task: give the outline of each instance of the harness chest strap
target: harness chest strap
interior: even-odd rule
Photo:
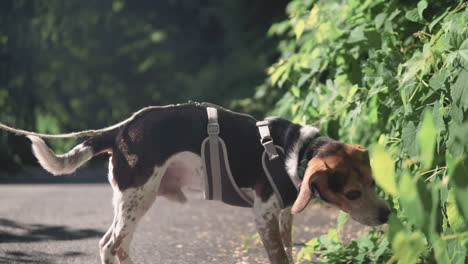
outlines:
[[[269,122],[265,120],[264,121],[260,121],[256,123],[257,126],[259,131],[260,137],[260,141],[263,146],[264,147],[269,159],[272,160],[278,158],[278,154],[272,138],[270,134],[270,131],[268,126]]]
[[[285,165],[285,155],[284,150],[280,147],[275,145],[271,136],[269,126],[268,120],[256,122],[260,136],[260,141],[265,150],[262,156],[262,165],[266,176],[279,202],[280,208],[285,208],[293,204],[297,196],[298,190],[302,180],[296,175],[289,175],[286,170]]]

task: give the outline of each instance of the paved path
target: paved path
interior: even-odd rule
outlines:
[[[2,184],[0,188],[0,263],[99,263],[98,242],[112,221],[111,189],[108,184]],[[199,193],[189,193],[189,203],[182,205],[159,198],[141,222],[132,243],[132,255],[135,263],[189,264],[217,263],[268,263],[265,253],[255,235],[253,219],[250,209],[234,207],[211,201],[204,201]],[[313,205],[305,212],[300,214],[295,221],[294,243],[303,243],[312,237],[326,232],[326,228],[337,217],[337,211],[323,206]],[[362,228],[357,223],[350,223],[347,228],[352,231]]]

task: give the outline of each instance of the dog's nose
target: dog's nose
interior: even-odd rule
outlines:
[[[379,209],[379,213],[378,216],[379,220],[381,223],[385,223],[387,222],[389,217],[390,211],[387,207],[383,207]]]

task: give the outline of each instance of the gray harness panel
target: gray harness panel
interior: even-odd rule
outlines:
[[[207,128],[208,136],[202,143],[201,150],[201,155],[205,179],[205,200],[217,200],[232,205],[246,207],[252,207],[253,203],[252,199],[239,188],[231,172],[226,146],[222,138],[219,137],[220,128],[218,122],[217,108],[207,106],[208,122]]]

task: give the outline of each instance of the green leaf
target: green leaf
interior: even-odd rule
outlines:
[[[418,2],[417,6],[418,14],[420,19],[424,19],[423,15],[423,11],[428,7],[428,4],[426,0],[421,0],[423,1]]]
[[[456,52],[457,56],[457,58],[456,58],[459,62],[465,69],[468,68],[468,39],[465,39]]]
[[[415,76],[419,72],[424,70],[426,66],[426,58],[422,52],[418,51],[416,51],[410,59],[404,63],[405,68],[406,66],[406,70],[403,76],[401,82],[404,83],[406,82]]]
[[[447,146],[447,150],[446,157],[447,166],[449,169],[449,175],[453,175],[451,173],[454,168],[456,164],[456,160],[462,159],[466,155],[467,151],[466,150],[466,146],[468,146],[468,139],[466,136],[466,132],[468,129],[468,124],[459,125],[454,122],[449,123],[449,137],[446,142]]]
[[[359,248],[366,252],[368,251],[372,252],[375,247],[375,246],[374,242],[370,239],[370,235],[366,235],[362,236],[357,239]]]
[[[387,235],[378,245],[377,249],[373,252],[374,257],[373,261],[376,262],[377,262],[382,255],[387,251],[389,250],[389,248],[390,244]]]
[[[337,229],[338,233],[341,233],[343,230],[346,223],[348,219],[348,214],[342,211],[340,211],[337,221]]]
[[[377,15],[374,20],[375,22],[376,29],[380,29],[381,27],[384,23],[386,18],[387,18],[387,13],[381,13]]]
[[[394,162],[391,156],[385,149],[382,145],[379,144],[375,146],[371,161],[374,178],[377,184],[387,193],[393,196],[397,195],[397,190],[395,178],[394,167]]]
[[[408,233],[404,231],[400,231],[395,237],[394,242],[393,240],[392,247],[394,252],[394,256],[403,264],[413,264],[417,263],[420,254],[426,250],[424,239],[424,236],[420,232]]]
[[[350,33],[350,35],[347,42],[350,43],[354,43],[362,41],[367,40],[367,38],[364,34],[364,24],[353,29]]]
[[[288,67],[287,65],[283,64],[275,68],[273,72],[270,77],[271,78],[271,82],[274,86],[275,85],[280,77],[287,71]]]
[[[451,119],[451,122],[449,123],[449,127],[455,125],[457,125],[463,122],[464,116],[464,114],[462,109],[458,104],[452,103],[454,104],[451,104],[448,112]]]
[[[113,11],[117,13],[121,11],[124,7],[124,2],[122,1],[116,1],[112,3],[112,7]]]
[[[454,167],[449,168],[450,178],[451,183],[453,183],[457,205],[465,219],[465,221],[468,221],[468,199],[467,201],[468,193],[468,157],[465,153],[465,156],[454,164]]]
[[[401,137],[402,142],[402,146],[406,151],[410,157],[415,158],[418,156],[418,150],[416,138],[417,132],[416,125],[415,127],[414,122],[407,122],[404,126],[402,130],[402,139]]]
[[[449,76],[448,71],[444,68],[435,73],[431,78],[429,81],[429,84],[431,88],[435,91],[445,87],[445,82],[448,76]]]
[[[341,240],[338,234],[338,230],[335,228],[329,228],[328,231],[327,235],[328,239],[332,242],[336,242],[337,243],[341,242]]]
[[[464,237],[460,238],[462,239],[452,239],[446,240],[447,256],[448,261],[443,262],[437,259],[438,263],[459,264],[467,264],[466,259],[467,249],[464,245]]]
[[[426,214],[423,203],[419,194],[417,185],[414,178],[405,170],[400,177],[399,188],[399,192],[401,204],[404,211],[407,216],[409,221],[420,228],[424,227],[426,223]]]
[[[163,42],[166,39],[166,35],[164,31],[158,30],[159,31],[155,31],[150,34],[150,38],[152,42],[157,43]]]
[[[298,98],[300,97],[300,89],[295,85],[293,85],[290,89],[293,95]]]
[[[299,21],[295,24],[294,28],[295,36],[296,34],[296,39],[300,39],[300,38],[302,35],[304,31],[305,25],[305,23],[303,19],[299,19]]]
[[[156,62],[156,58],[152,56],[150,56],[141,63],[138,66],[138,72],[141,73],[148,71],[155,63]]]
[[[436,131],[432,114],[430,111],[425,111],[423,119],[422,124],[417,135],[419,145],[420,153],[420,158],[423,171],[431,167],[434,158],[434,154],[436,139],[437,132]]]
[[[438,101],[436,102],[435,102],[433,110],[434,122],[435,128],[436,126],[436,131],[439,133],[446,130],[446,126],[443,116],[444,118],[445,109],[442,104]]]
[[[434,27],[435,26],[448,14],[450,7],[444,12],[444,13],[435,19],[430,23],[428,27],[429,27],[429,31],[433,31],[432,30]]]
[[[406,220],[405,222],[405,226],[404,226],[402,221],[400,220],[396,214],[391,214],[389,218],[388,225],[388,238],[390,241],[394,241],[397,234],[402,231],[407,230],[406,226]]]
[[[447,33],[448,41],[451,47],[456,50],[460,49],[465,40],[468,38],[468,30],[456,29],[452,30],[454,31],[450,31]]]
[[[410,10],[405,13],[405,17],[409,20],[413,22],[421,22],[420,16],[419,15],[418,10],[419,9],[415,8],[411,10]]]
[[[298,253],[298,260],[305,259],[310,261],[312,260],[312,256],[315,250],[319,247],[320,243],[318,239],[319,238],[314,238],[306,242],[306,246]]]
[[[437,234],[434,233],[431,237],[432,247],[433,245],[435,260],[436,258],[438,264],[453,264],[450,260],[447,249],[447,243],[439,238]]]
[[[460,72],[456,82],[450,87],[453,100],[464,110],[467,110],[468,108],[468,71],[464,69]]]
[[[449,190],[447,203],[446,204],[446,211],[448,220],[450,224],[450,227],[456,232],[462,231],[466,230],[467,224],[460,212],[457,205],[455,195],[455,188],[454,190],[453,188]]]

